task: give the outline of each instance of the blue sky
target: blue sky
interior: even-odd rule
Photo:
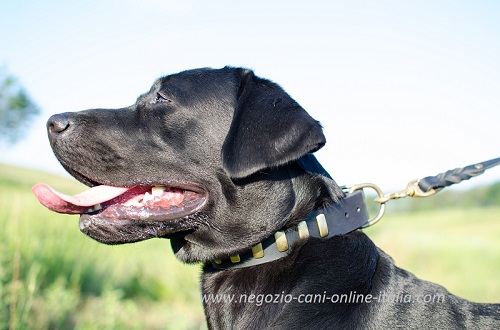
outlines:
[[[242,66],[254,69],[256,74],[277,82],[314,117],[323,124],[328,144],[316,155],[339,184],[373,181],[386,190],[403,188],[410,179],[432,175],[453,168],[500,156],[500,140],[498,130],[500,117],[500,1],[260,1],[204,1],[148,0],[52,1],[10,1],[0,2],[0,64],[19,79],[42,110],[42,114],[31,126],[24,141],[13,147],[1,146],[0,161],[62,173],[62,169],[51,152],[45,132],[45,122],[51,114],[100,107],[120,107],[132,104],[138,95],[146,91],[157,77],[190,68],[203,67]],[[482,177],[464,185],[500,180],[500,170],[492,170]]]

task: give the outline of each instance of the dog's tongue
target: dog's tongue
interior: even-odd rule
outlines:
[[[96,186],[74,196],[62,194],[46,184],[37,184],[32,189],[35,195],[42,204],[49,209],[56,212],[68,214],[81,214],[86,212],[93,206],[110,200],[125,193],[125,192],[133,188],[119,187],[115,187],[103,185]]]

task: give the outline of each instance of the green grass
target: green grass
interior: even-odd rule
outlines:
[[[147,329],[204,329],[204,320],[199,294],[199,265],[182,265],[173,255],[168,241],[157,239],[129,245],[111,246],[102,245],[81,234],[78,228],[78,217],[57,214],[47,210],[39,204],[30,189],[36,182],[45,182],[69,194],[80,192],[84,187],[72,180],[0,164],[0,329]],[[475,301],[488,302],[498,301],[500,296],[500,284],[498,280],[500,269],[500,206],[487,208],[455,209],[439,211],[421,211],[410,214],[389,212],[380,223],[366,231],[376,243],[396,260],[397,264],[413,272],[421,278],[434,281],[448,288],[451,292]]]
[[[458,208],[408,213],[387,213],[379,223],[365,231],[380,248],[393,257],[397,265],[408,270],[423,279],[438,283],[446,288],[452,293],[476,302],[500,302],[500,282],[497,277],[500,272],[500,207],[463,209]]]

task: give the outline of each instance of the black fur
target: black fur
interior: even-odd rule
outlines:
[[[339,200],[345,196],[311,153],[322,147],[325,141],[321,126],[278,85],[255,76],[251,70],[227,67],[222,69],[200,69],[187,71],[161,78],[130,107],[121,109],[96,109],[52,116],[48,123],[49,136],[54,152],[64,167],[79,180],[89,185],[104,184],[118,186],[151,185],[192,185],[206,192],[209,198],[201,210],[188,216],[166,221],[107,219],[87,215],[81,217],[81,231],[101,242],[111,244],[127,243],[155,237],[170,238],[176,256],[184,262],[203,262],[202,289],[205,299],[204,305],[209,329],[388,329],[392,328],[435,329],[472,328],[491,329],[500,327],[500,305],[474,304],[454,296],[438,285],[420,280],[395,266],[391,258],[381,251],[360,231],[326,240],[312,239],[295,247],[289,257],[255,267],[224,271],[213,270],[210,261],[225,258],[246,250],[281,229],[295,225],[314,209]],[[223,302],[210,301],[210,294],[232,294],[236,300]],[[432,302],[407,302],[408,297],[415,299],[439,299]],[[332,303],[333,297],[343,297],[343,302]],[[357,297],[358,301],[346,300],[349,295]]]

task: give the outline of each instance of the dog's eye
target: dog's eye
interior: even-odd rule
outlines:
[[[171,102],[171,100],[166,98],[161,95],[162,94],[157,93],[155,98],[154,103],[167,102],[167,103]]]

